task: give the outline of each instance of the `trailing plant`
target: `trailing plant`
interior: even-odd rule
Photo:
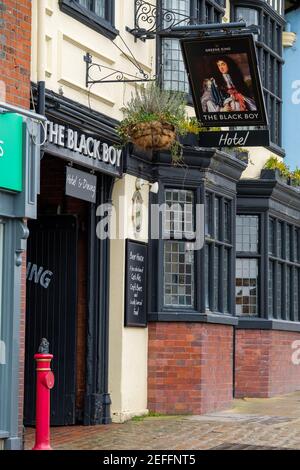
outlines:
[[[300,186],[300,170],[297,166],[295,170],[291,171],[288,165],[283,162],[279,160],[273,155],[271,155],[269,159],[267,161],[264,166],[264,169],[269,169],[273,170],[278,169],[279,172],[282,177],[289,179],[292,184],[296,186]]]
[[[294,171],[292,172],[291,176],[292,180],[296,186],[300,186],[300,168],[296,167]]]
[[[276,170],[277,168],[279,171],[280,175],[286,178],[290,177],[291,175],[289,167],[283,162],[279,160],[273,155],[271,155],[269,159],[266,162],[264,166],[264,169]]]
[[[195,118],[189,118],[186,114],[186,100],[185,93],[166,90],[163,90],[153,82],[151,84],[136,91],[127,104],[123,109],[124,117],[120,124],[117,128],[117,132],[123,145],[131,141],[143,149],[170,149],[173,163],[181,160],[183,151],[183,147],[178,138],[189,133],[197,134],[201,131],[202,127]]]

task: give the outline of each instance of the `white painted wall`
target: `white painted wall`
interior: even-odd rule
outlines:
[[[85,85],[85,63],[82,58],[88,52],[92,55],[95,62],[111,67],[129,72],[135,75],[137,71],[131,64],[123,53],[118,50],[109,39],[61,11],[57,0],[33,0],[32,56],[31,77],[32,81],[45,80],[47,88],[57,93],[62,92],[65,97],[72,99],[116,119],[122,119],[121,108],[135,89],[135,83],[124,85],[120,83],[100,84],[94,85],[89,93]],[[145,71],[149,73],[155,64],[155,41],[135,41],[133,36],[125,30],[125,26],[134,27],[134,0],[116,0],[115,26]],[[118,36],[114,41],[124,52],[128,52]],[[98,78],[95,73],[94,79]]]
[[[110,310],[109,335],[109,355],[110,359],[109,370],[109,389],[112,401],[112,418],[114,422],[122,422],[136,415],[142,415],[147,413],[147,367],[148,333],[147,328],[131,327],[124,327],[124,294],[125,272],[125,248],[126,238],[147,242],[148,238],[148,186],[143,186],[141,192],[144,203],[142,229],[139,234],[135,234],[132,218],[132,198],[135,191],[135,177],[127,175],[115,184],[113,192],[113,205],[120,219],[112,221],[112,230],[114,234],[116,227],[121,239],[111,240]]]

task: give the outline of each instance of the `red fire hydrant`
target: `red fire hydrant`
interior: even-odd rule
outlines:
[[[33,357],[36,361],[37,380],[36,385],[36,425],[35,444],[32,450],[52,450],[50,443],[50,391],[54,386],[54,375],[50,367],[51,362],[53,355],[49,353],[49,344],[47,340],[43,338],[37,354]]]

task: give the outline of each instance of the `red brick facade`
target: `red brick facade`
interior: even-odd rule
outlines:
[[[300,390],[300,365],[293,364],[292,355],[297,353],[296,349],[292,347],[294,341],[300,341],[300,336],[300,333],[287,332],[283,331],[247,330],[236,330],[235,378],[235,397],[268,397]],[[298,348],[300,348],[300,342],[299,342]]]
[[[1,22],[0,49],[0,63],[1,99],[4,100],[3,92],[4,88],[3,81],[5,85],[6,97],[6,102],[29,109],[30,97],[30,82],[31,38],[31,0],[0,0],[0,18]]]
[[[31,0],[0,0],[0,24],[1,28],[0,41],[0,100],[18,106],[29,109],[30,107],[30,74],[31,52]],[[25,321],[26,299],[26,253],[23,257],[21,289],[20,328],[20,342],[19,395],[18,413],[19,431],[19,436],[22,437],[23,421],[24,368],[25,344]]]
[[[170,414],[199,414],[218,409],[223,409],[230,405],[232,399],[233,357],[233,327],[220,325],[199,323],[171,323],[162,322],[149,324],[148,397],[148,410]]]

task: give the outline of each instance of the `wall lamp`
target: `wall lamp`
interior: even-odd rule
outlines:
[[[136,190],[141,190],[142,186],[147,185],[150,187],[150,192],[156,194],[157,194],[159,190],[159,186],[158,182],[151,183],[144,181],[140,178],[137,178],[135,184]]]

